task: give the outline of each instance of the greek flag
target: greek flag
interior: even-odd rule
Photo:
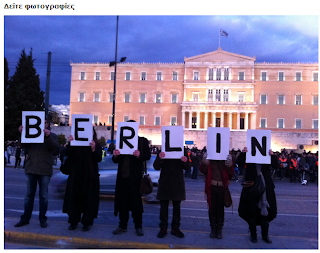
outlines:
[[[220,29],[220,36],[223,36],[228,37],[228,33]]]

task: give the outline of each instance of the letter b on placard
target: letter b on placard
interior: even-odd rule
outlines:
[[[22,114],[22,123],[23,129],[21,135],[21,143],[43,143],[44,141],[44,134],[43,130],[45,127],[45,112],[39,111],[23,111]]]

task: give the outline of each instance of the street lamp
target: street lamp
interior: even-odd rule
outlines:
[[[113,61],[109,63],[109,67],[115,66],[114,77],[114,83],[113,102],[113,106],[112,119],[111,138],[111,143],[108,150],[112,153],[115,148],[114,143],[114,127],[115,113],[115,109],[116,91],[116,79],[117,63],[117,53],[118,35],[118,26],[119,16],[117,16],[117,20],[116,37],[116,42],[115,57],[115,61]],[[126,57],[122,57],[120,60],[120,62],[124,62],[126,59]]]

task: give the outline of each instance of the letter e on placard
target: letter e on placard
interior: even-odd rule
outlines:
[[[165,127],[162,127],[162,152],[165,152],[165,156],[164,159],[181,159],[182,156],[184,156],[184,134],[183,127],[181,126],[169,126]]]
[[[45,127],[45,112],[39,111],[23,111],[22,114],[22,123],[23,129],[21,133],[21,143],[44,143],[44,133],[43,131]]]
[[[72,118],[71,135],[72,135],[74,139],[70,143],[71,146],[89,146],[91,141],[93,140],[93,127],[92,118],[93,118],[91,114],[71,114]]]
[[[269,151],[271,147],[271,130],[247,130],[247,147],[248,151],[246,154],[246,163],[268,164],[272,163],[271,162],[271,158],[269,154]]]
[[[116,145],[116,149],[119,149],[121,155],[122,154],[132,155],[135,150],[138,150],[138,137],[139,123],[137,122],[118,122],[117,124]]]
[[[207,132],[207,159],[210,160],[226,160],[228,155],[229,155],[230,141],[230,128],[210,127],[208,127]]]

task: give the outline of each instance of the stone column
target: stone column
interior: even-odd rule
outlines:
[[[224,112],[221,112],[220,116],[221,115],[220,123],[220,127],[224,127]]]
[[[204,126],[204,129],[207,129],[208,127],[208,112],[205,112]]]
[[[216,112],[212,112],[212,127],[216,127]]]
[[[192,127],[192,111],[189,111],[189,128],[191,131]]]
[[[237,130],[241,129],[240,128],[240,112],[237,112]]]
[[[228,126],[230,129],[231,131],[232,127],[232,112],[227,113],[229,114],[229,126]]]
[[[251,123],[252,129],[256,129],[256,112],[253,112],[251,115]]]
[[[248,114],[246,111],[245,116],[244,125],[244,129],[247,130],[249,125],[248,118]]]
[[[196,129],[200,129],[200,113],[201,112],[197,111],[197,116],[196,125]]]
[[[182,124],[184,130],[185,128],[185,113],[187,112],[183,111],[182,112]]]

